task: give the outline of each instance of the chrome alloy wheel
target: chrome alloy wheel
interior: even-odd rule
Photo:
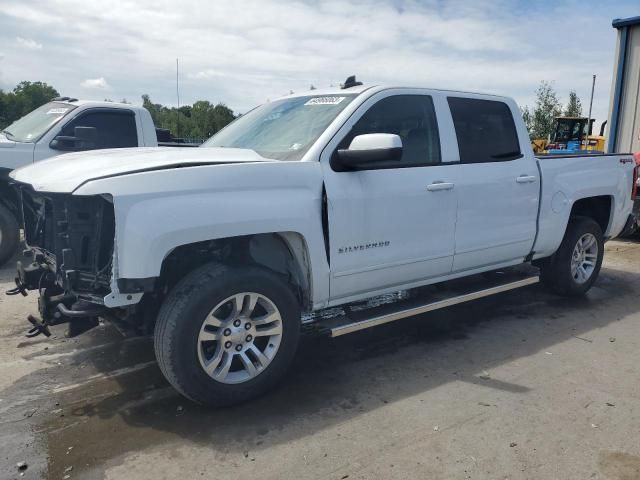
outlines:
[[[580,284],[587,282],[591,278],[596,266],[598,255],[598,243],[596,237],[590,233],[586,233],[578,239],[573,251],[571,261],[571,273],[575,281]]]
[[[197,341],[198,356],[201,366],[210,377],[219,382],[227,384],[236,384],[245,382],[254,378],[266,369],[276,355],[282,339],[282,320],[279,310],[272,301],[263,295],[251,292],[244,292],[226,298],[212,309],[204,320]]]

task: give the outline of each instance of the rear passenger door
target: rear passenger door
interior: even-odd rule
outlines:
[[[530,252],[535,238],[539,196],[540,179],[536,163],[526,139],[519,139],[513,116],[517,107],[498,100],[448,96],[448,102],[456,134],[460,156],[460,164],[455,179],[458,201],[453,272],[522,261]]]

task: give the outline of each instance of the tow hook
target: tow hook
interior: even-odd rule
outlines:
[[[28,338],[33,338],[41,334],[45,335],[46,337],[50,337],[51,333],[49,329],[46,321],[42,321],[33,315],[29,314],[27,318],[28,320],[33,326],[25,335]]]

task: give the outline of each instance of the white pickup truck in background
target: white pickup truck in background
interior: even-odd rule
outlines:
[[[268,390],[280,379],[293,360],[302,324],[338,335],[535,282],[539,278],[559,294],[583,295],[597,278],[604,253],[604,240],[617,236],[631,219],[636,170],[631,154],[535,157],[516,102],[508,98],[463,92],[412,88],[367,87],[351,83],[343,88],[289,96],[260,106],[233,122],[197,150],[136,150],[78,153],[19,169],[11,174],[20,193],[31,264],[18,266],[16,294],[39,289],[41,319],[31,318],[35,332],[48,333],[48,326],[72,320],[74,324],[94,324],[97,316],[155,336],[156,357],[165,376],[184,395],[203,404],[218,405],[239,402]],[[530,263],[535,273],[497,286],[481,279],[471,291],[394,306],[373,316],[353,318],[349,313],[327,325],[320,312],[328,307],[349,305],[383,294],[457,279]]]
[[[15,193],[8,185],[8,175],[14,169],[64,153],[100,149],[143,147],[158,147],[160,135],[167,136],[167,131],[155,128],[150,114],[145,108],[123,103],[79,100],[67,97],[60,97],[36,109],[13,123],[0,132],[0,265],[12,256],[18,244],[19,234],[17,225],[19,214],[19,210]],[[164,146],[174,146],[170,138],[165,140]]]

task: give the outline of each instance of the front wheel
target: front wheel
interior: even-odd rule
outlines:
[[[553,257],[543,264],[541,268],[541,280],[558,294],[569,296],[575,296],[584,294],[589,290],[597,278],[601,267],[604,251],[603,233],[599,225],[593,219],[585,217],[578,217],[570,220],[562,242],[558,250]]]
[[[230,267],[219,264],[208,264],[188,274],[171,292],[160,310],[155,331],[155,351],[160,368],[170,383],[185,396],[198,403],[211,406],[222,406],[241,402],[257,396],[272,388],[286,372],[292,361],[298,344],[300,327],[300,310],[298,302],[291,289],[280,277],[267,270],[255,267]]]

